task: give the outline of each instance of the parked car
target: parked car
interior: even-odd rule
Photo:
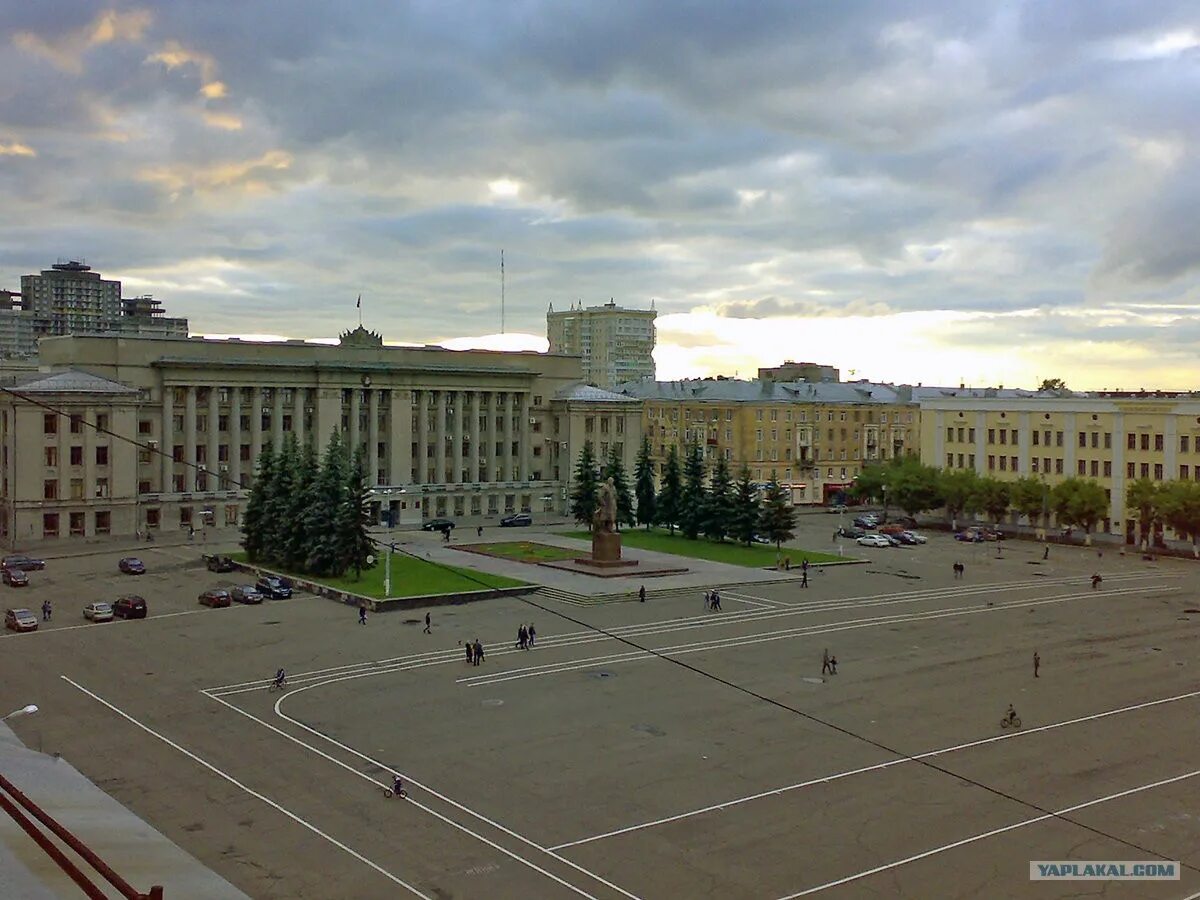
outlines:
[[[501,527],[520,527],[532,525],[532,519],[531,514],[523,513],[508,515],[502,518],[499,523]]]
[[[19,632],[30,631],[34,631],[38,629],[38,620],[36,616],[27,609],[8,609],[5,615],[5,625],[8,629]]]
[[[256,582],[255,587],[264,597],[274,599],[286,599],[292,597],[292,586],[286,581],[276,576],[264,576]]]
[[[853,525],[866,529],[873,529],[879,524],[878,520],[874,516],[866,515],[855,516],[853,520]]]
[[[124,574],[139,575],[145,574],[146,570],[144,563],[139,558],[133,557],[127,557],[120,560],[118,566],[119,570]]]
[[[927,537],[917,532],[911,531],[906,531],[897,536],[914,544],[924,544],[928,541]]]
[[[966,542],[983,542],[984,539],[982,534],[974,531],[966,530],[964,531],[955,532],[953,536],[955,540]]]
[[[229,556],[211,555],[206,555],[204,558],[206,566],[209,571],[220,573],[227,573],[235,570],[235,566],[233,561]]]
[[[215,608],[218,607],[227,607],[231,605],[231,598],[229,592],[223,589],[210,589],[201,593],[197,599],[200,604]]]
[[[753,534],[751,537],[751,542],[759,544],[771,544],[772,542],[769,538],[763,535],[759,534]]]
[[[45,561],[24,555],[9,555],[0,560],[0,567],[11,569],[18,569],[25,571],[43,570],[45,567]]]
[[[854,539],[860,538],[867,533],[863,530],[855,527],[843,526],[837,530],[836,535],[842,537]]]
[[[87,604],[83,609],[83,614],[85,618],[94,622],[100,622],[111,621],[114,617],[114,613],[112,605],[104,601],[97,601]]]
[[[826,513],[837,514],[841,514],[848,508],[843,504],[834,504],[826,508]]]
[[[901,546],[903,543],[896,534],[880,534],[879,536],[885,539],[890,547]]]
[[[240,603],[253,604],[262,603],[264,599],[263,595],[258,589],[251,585],[240,585],[233,588],[230,594],[232,600]]]
[[[892,534],[887,536],[895,540],[900,544],[906,546],[915,545],[918,543],[906,530]]]
[[[29,583],[28,575],[23,571],[19,569],[3,568],[0,573],[3,583],[14,587],[27,586]]]
[[[449,531],[455,529],[455,523],[451,520],[443,518],[436,518],[426,521],[422,526],[422,530],[427,531]]]
[[[872,547],[888,547],[892,546],[887,536],[876,534],[867,534],[856,539],[857,545]]]
[[[139,618],[146,618],[148,614],[147,602],[142,597],[135,595],[127,595],[119,598],[113,606],[113,612],[115,616],[128,619]]]

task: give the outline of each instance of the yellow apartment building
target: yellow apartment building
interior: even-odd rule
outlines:
[[[746,465],[753,480],[762,484],[774,478],[791,489],[794,503],[807,505],[829,503],[850,488],[864,464],[919,451],[918,408],[912,398],[912,387],[864,383],[780,383],[770,380],[742,380],[718,378],[680,381],[646,381],[622,385],[619,391],[643,401],[642,430],[650,439],[652,459],[659,475],[673,446],[681,454],[693,441],[701,445],[709,471],[719,458],[727,461],[734,478]]]

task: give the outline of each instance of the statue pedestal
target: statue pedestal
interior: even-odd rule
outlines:
[[[637,560],[625,560],[621,558],[621,533],[597,531],[592,535],[592,558],[576,558],[575,563],[600,568],[632,567],[638,565]]]

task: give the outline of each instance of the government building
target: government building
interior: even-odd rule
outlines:
[[[487,518],[517,511],[561,514],[566,511],[571,469],[584,441],[591,440],[598,454],[615,450],[632,469],[641,437],[641,404],[583,383],[579,357],[528,352],[453,351],[438,347],[390,347],[362,327],[342,335],[340,344],[73,335],[41,340],[38,371],[11,376],[0,399],[0,461],[3,471],[0,531],[9,542],[239,524],[262,448],[280,445],[289,433],[321,450],[336,429],[367,456],[376,520],[410,526],[432,516]]]

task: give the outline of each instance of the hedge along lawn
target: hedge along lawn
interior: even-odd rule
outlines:
[[[394,598],[451,593],[519,586],[527,583],[515,579],[469,569],[446,566],[394,552],[391,562],[391,592],[387,596]],[[312,581],[337,589],[377,599],[385,599],[384,587],[385,563],[380,557],[373,567],[363,570],[358,580],[352,571],[338,578],[283,573],[290,577]],[[246,553],[237,553],[232,557],[242,563],[247,562]],[[274,571],[282,571],[275,567],[269,566]]]
[[[575,559],[581,555],[581,551],[528,541],[514,541],[510,542],[482,543],[459,545],[455,549],[468,551],[519,562],[536,564],[542,562]]]
[[[673,537],[668,531],[656,528],[649,531],[642,529],[625,529],[620,532],[623,546],[685,557],[756,568],[774,568],[777,560],[777,552],[774,546],[756,544],[748,547],[731,541],[719,542],[702,537],[690,541],[677,531]],[[792,566],[797,568],[804,558],[811,563],[848,562],[849,558],[826,553],[785,546],[778,552],[781,557],[790,557]],[[563,536],[591,541],[591,532],[582,531],[563,532]]]

